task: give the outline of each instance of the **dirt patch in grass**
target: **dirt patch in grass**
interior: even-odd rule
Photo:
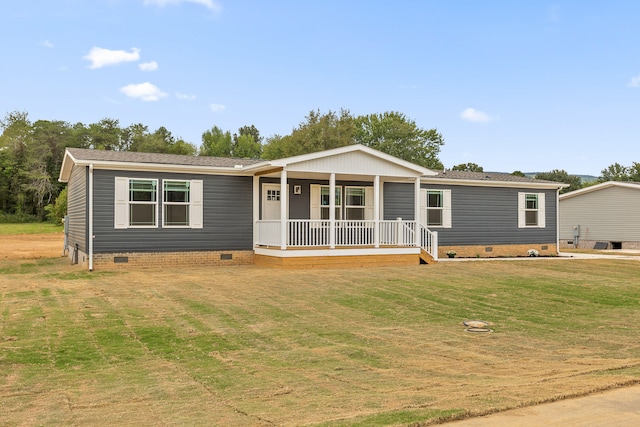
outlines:
[[[34,259],[58,257],[62,255],[64,243],[64,237],[63,233],[49,233],[47,234],[32,234],[10,235],[0,235],[0,260]]]
[[[396,268],[287,271],[252,266],[175,269],[149,269],[88,273],[60,259],[0,261],[0,420],[8,425],[149,425],[354,426],[418,425],[564,398],[637,382],[640,372],[640,349],[636,325],[640,323],[639,263],[625,260],[564,260],[472,262]],[[465,333],[464,320],[491,321],[492,334]]]

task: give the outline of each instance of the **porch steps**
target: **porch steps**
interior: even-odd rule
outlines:
[[[436,261],[424,248],[421,248],[420,255],[419,254],[420,259],[420,263],[429,264],[433,264],[437,263],[437,259]]]

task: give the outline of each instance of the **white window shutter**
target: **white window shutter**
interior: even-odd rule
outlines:
[[[427,189],[420,189],[420,223],[425,227],[427,227]]]
[[[546,226],[545,213],[545,193],[538,193],[538,227],[543,228],[547,227]]]
[[[203,228],[203,180],[192,180],[190,183],[190,224],[191,228],[199,229]]]
[[[451,198],[451,190],[442,190],[443,200],[443,210],[442,214],[443,214],[442,218],[443,224],[442,224],[444,228],[451,228],[452,226]]]
[[[526,227],[525,203],[525,201],[526,193],[520,192],[518,194],[518,228],[522,228]]]
[[[310,184],[310,219],[315,220],[321,219],[320,203],[321,201],[321,186],[316,184]]]
[[[124,229],[128,228],[129,218],[128,202],[129,200],[129,189],[128,178],[124,177],[115,177],[115,185],[114,216],[114,229]]]
[[[365,205],[364,220],[374,220],[374,187],[365,187]]]

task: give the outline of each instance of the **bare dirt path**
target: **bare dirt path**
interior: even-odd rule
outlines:
[[[640,425],[640,385],[626,388],[612,390],[588,396],[518,409],[490,415],[445,424],[448,427],[508,427],[579,426],[603,427],[610,426],[635,426]]]
[[[33,234],[11,235],[0,235],[0,260],[36,259],[43,258],[50,258],[62,256],[64,237],[63,233],[54,233],[52,234]]]

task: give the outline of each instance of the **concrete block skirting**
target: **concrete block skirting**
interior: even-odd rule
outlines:
[[[93,263],[94,270],[113,269],[124,269],[132,267],[164,267],[205,266],[248,265],[253,264],[254,253],[251,249],[244,251],[205,251],[183,252],[153,252],[143,253],[139,252],[133,253],[106,253],[94,254]]]
[[[439,258],[444,259],[448,257],[446,252],[453,249],[456,253],[455,258],[486,258],[509,257],[528,257],[528,249],[534,249],[538,251],[539,256],[557,256],[558,254],[555,241],[550,243],[538,244],[496,245],[451,246],[439,246],[438,251]]]

